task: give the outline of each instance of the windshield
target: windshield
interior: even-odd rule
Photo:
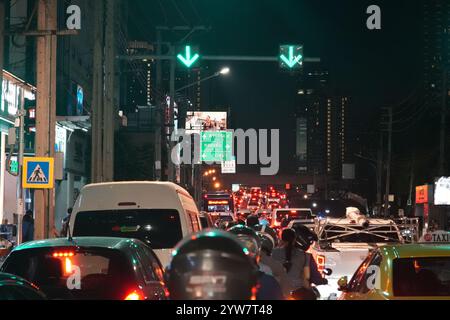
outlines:
[[[393,281],[394,279],[394,296],[401,297],[450,297],[450,257],[443,257],[441,258],[421,258],[399,259],[394,260]]]
[[[182,239],[182,231],[179,213],[175,210],[160,210],[136,209],[132,210],[120,210],[85,212],[81,212],[77,214],[74,226],[74,237],[87,237],[91,236],[104,237],[110,237],[133,238],[141,240],[153,249],[165,249],[174,248],[178,242]]]
[[[348,226],[330,225],[325,227],[320,237],[320,240],[329,242],[342,243],[399,243],[401,240],[396,230],[390,226],[374,226],[367,228],[357,225]]]
[[[2,272],[14,274],[23,278],[37,285],[46,295],[50,299],[101,300],[105,299],[109,300],[122,299],[121,295],[126,293],[127,287],[132,283],[134,275],[130,265],[123,254],[117,250],[105,249],[86,249],[62,248],[48,249],[41,249],[16,251],[8,258],[2,268]]]

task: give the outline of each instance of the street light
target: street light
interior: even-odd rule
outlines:
[[[228,75],[230,72],[231,71],[229,67],[225,67],[210,76],[195,82],[176,90],[175,92],[177,93],[184,90],[196,85],[197,85],[208,80],[224,75]]]
[[[222,75],[228,75],[230,72],[230,68],[228,67],[226,67],[224,68],[220,71],[221,76]]]

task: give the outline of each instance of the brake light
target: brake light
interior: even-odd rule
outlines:
[[[325,269],[325,264],[326,260],[325,256],[319,255],[316,258],[317,268],[318,266],[318,270],[321,274]]]
[[[124,300],[136,301],[143,300],[143,298],[141,294],[139,294],[136,290],[132,292],[131,292],[126,296]]]
[[[73,267],[72,266],[72,262],[68,257],[66,258],[65,259],[65,270],[66,274],[72,274]]]
[[[53,252],[53,257],[56,258],[62,258],[73,257],[75,255],[74,252],[55,252],[54,254]]]

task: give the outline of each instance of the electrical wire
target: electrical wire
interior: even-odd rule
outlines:
[[[182,12],[179,8],[177,4],[176,5],[176,0],[171,0],[171,2],[175,8],[175,9],[183,21],[184,23],[189,24],[189,22],[186,18]]]

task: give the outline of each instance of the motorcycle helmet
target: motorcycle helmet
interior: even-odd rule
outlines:
[[[218,230],[206,230],[185,239],[175,248],[172,261],[166,271],[166,281],[171,300],[251,300],[256,293],[258,269],[249,257],[249,253],[234,236],[229,233]]]

